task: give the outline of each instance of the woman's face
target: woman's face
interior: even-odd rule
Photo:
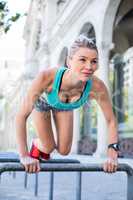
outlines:
[[[79,80],[83,81],[83,82],[88,80],[93,74],[97,69],[98,65],[98,54],[96,50],[94,49],[90,49],[86,47],[80,47],[71,58],[68,59],[68,63],[67,63],[69,68],[71,68],[71,69]]]

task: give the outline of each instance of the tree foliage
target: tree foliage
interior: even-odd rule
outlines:
[[[2,1],[0,0],[0,28],[3,28],[4,32],[7,33],[13,23],[17,21],[22,15],[20,13],[16,13],[13,15],[11,15],[11,14],[6,1],[2,0]]]

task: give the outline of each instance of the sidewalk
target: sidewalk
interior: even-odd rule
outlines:
[[[82,200],[126,200],[126,182],[127,184],[126,174],[123,172],[119,172],[112,174],[107,174],[103,172],[97,173],[99,172],[83,172],[82,179]],[[34,192],[35,174],[28,174],[28,188],[24,190],[24,172],[16,172],[16,176],[15,180],[8,172],[2,174],[0,186],[0,200],[48,200],[49,194],[49,178],[50,172],[43,172],[39,173],[39,180],[38,197],[34,197]],[[76,172],[56,172],[55,175],[55,181],[54,200],[76,200]],[[64,158],[73,158],[78,160],[83,163],[102,163],[104,159],[100,159],[89,156],[75,155],[69,155]],[[129,159],[119,159],[119,163],[126,163],[133,167],[133,160]],[[54,153],[53,158],[63,158],[65,157]]]

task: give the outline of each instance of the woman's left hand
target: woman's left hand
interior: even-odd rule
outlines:
[[[116,172],[117,171],[118,163],[118,152],[113,149],[114,148],[109,148],[108,151],[107,155],[107,159],[103,165],[103,168],[104,172],[111,173]]]

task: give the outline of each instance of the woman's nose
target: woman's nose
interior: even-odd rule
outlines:
[[[92,68],[92,64],[91,63],[87,63],[87,68],[91,69]]]

